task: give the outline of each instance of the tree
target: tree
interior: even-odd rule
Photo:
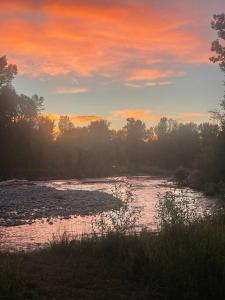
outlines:
[[[210,146],[212,147],[215,143],[217,139],[219,131],[219,128],[217,124],[205,123],[203,123],[198,126],[198,128],[200,137],[201,147],[206,147]]]
[[[13,122],[17,119],[18,113],[18,96],[13,88],[6,88],[6,87],[1,89],[0,98],[0,130],[4,128],[6,128]]]
[[[129,143],[144,141],[146,137],[146,125],[140,120],[136,120],[133,118],[128,118],[127,121],[127,123],[123,128],[126,133],[126,136]]]
[[[168,135],[170,134],[176,129],[178,124],[177,123],[175,120],[166,118],[167,117],[162,117],[157,125],[154,130],[156,135],[159,140],[169,136]]]
[[[23,120],[32,120],[37,117],[42,109],[44,98],[37,95],[30,97],[22,94],[18,95],[11,83],[13,79],[17,73],[17,66],[12,64],[8,64],[6,57],[2,56],[0,59],[0,128],[5,128],[11,124]]]
[[[146,125],[141,120],[137,120],[133,118],[128,118],[127,120],[127,124],[123,127],[126,137],[126,151],[129,163],[129,165],[135,168],[136,169],[142,164],[144,164],[144,162],[146,146],[145,140],[147,136],[146,133]]]
[[[220,131],[218,132],[218,136],[215,143],[213,143],[213,147],[211,147],[211,153],[213,153],[213,159],[210,160],[213,171],[213,176],[210,177],[215,181],[225,180],[225,158],[224,154],[225,150],[225,94],[220,104],[220,108],[212,112],[212,117],[218,121],[220,125]],[[214,63],[218,63],[222,72],[223,72],[225,76],[225,45],[224,47],[225,39],[225,13],[214,15],[211,24],[212,27],[217,33],[218,38],[212,42],[211,50],[216,54],[210,58],[210,61]],[[207,154],[207,158],[210,157]],[[208,167],[207,171],[210,169]],[[207,159],[207,163],[209,160]]]
[[[69,117],[70,116],[60,116],[59,122],[58,125],[59,129],[61,134],[64,134],[71,131],[73,128],[74,130],[74,126]]]
[[[213,16],[213,19],[211,23],[212,28],[217,31],[218,39],[214,40],[212,43],[212,45],[211,50],[217,54],[209,59],[214,63],[218,63],[222,71],[225,72],[225,48],[222,44],[222,41],[225,40],[225,15],[223,12],[222,14],[218,14]]]
[[[22,94],[18,95],[13,87],[8,86],[1,89],[0,98],[0,128],[3,127],[3,128],[7,127],[11,124],[23,120],[29,120],[29,121],[33,120],[38,116],[42,106],[44,99],[35,95],[31,97]]]
[[[212,45],[211,50],[217,54],[211,57],[210,56],[210,61],[214,63],[218,63],[223,73],[224,72],[225,74],[225,48],[223,44],[224,44],[225,38],[225,15],[223,12],[222,14],[218,14],[213,16],[213,19],[211,23],[212,28],[217,31],[218,38],[212,42]],[[220,104],[221,108],[220,110],[212,111],[212,115],[214,119],[217,119],[220,123],[224,131],[225,131],[225,94],[224,97]]]
[[[113,153],[112,155],[111,136],[110,123],[106,120],[98,120],[90,123],[88,127],[89,141],[88,139],[87,150],[88,156],[85,161],[89,163],[86,165],[86,169],[89,170],[89,174],[93,176],[93,175],[102,176],[106,175],[111,170],[112,166],[112,161]]]
[[[37,119],[37,126],[38,132],[40,132],[43,137],[43,138],[45,141],[46,142],[51,142],[54,136],[54,121],[52,120],[47,116],[39,116]]]
[[[99,120],[91,122],[89,126],[88,127],[89,131],[91,136],[96,139],[96,138],[101,140],[103,143],[106,139],[107,141],[110,137],[110,132],[109,128],[110,124],[108,121],[104,120]]]
[[[13,79],[17,73],[17,66],[13,64],[8,64],[7,61],[6,56],[2,56],[1,58],[0,56],[0,92],[3,87],[10,85]]]
[[[19,95],[16,91],[12,84],[13,79],[17,73],[17,69],[16,65],[8,64],[5,56],[0,57],[0,141],[2,141],[0,149],[0,158],[1,156],[0,165],[1,173],[9,174],[17,176],[17,175],[26,171],[32,169],[35,153],[38,166],[40,162],[40,154],[34,145],[44,145],[45,143],[43,136],[43,130],[38,130],[37,122],[40,112],[42,109],[44,99],[36,95],[29,97],[23,94]],[[47,129],[47,123],[42,120],[42,128],[44,124]]]

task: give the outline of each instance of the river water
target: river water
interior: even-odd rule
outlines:
[[[94,220],[92,215],[86,216],[72,216],[71,218],[63,219],[55,219],[49,224],[46,219],[39,219],[34,222],[35,223],[16,226],[0,227],[2,245],[12,250],[30,250],[48,243],[52,239],[54,235],[59,235],[65,232],[69,234],[78,235],[91,232],[91,220]],[[141,214],[137,226],[140,227],[156,228],[157,224],[156,215],[156,204],[158,200],[158,193],[163,194],[173,188],[172,183],[164,179],[142,176],[130,177],[126,180],[133,186],[135,199],[134,204],[141,208]],[[93,191],[97,191],[107,193],[112,193],[112,186],[115,184],[115,178],[101,178],[103,179],[69,180],[46,181],[40,182],[35,182],[37,185],[54,188],[54,189],[64,191],[74,190]],[[195,199],[199,211],[211,210],[220,205],[219,200],[212,198],[208,198],[199,193],[187,188],[186,193],[190,199]],[[126,179],[123,177],[117,177],[116,182],[122,182]],[[175,191],[179,193],[181,190],[180,188]]]

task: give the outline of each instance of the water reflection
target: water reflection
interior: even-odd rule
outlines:
[[[55,218],[53,224],[49,224],[45,219],[38,220],[34,223],[30,225],[25,225],[6,227],[2,227],[1,230],[5,247],[9,247],[11,249],[24,250],[31,249],[43,245],[51,240],[53,235],[57,235],[66,231],[71,234],[78,234],[89,233],[91,230],[91,220],[94,216],[72,216],[72,218],[60,220]],[[142,207],[141,217],[140,217],[138,226],[154,228],[156,227],[156,218],[155,220],[156,211],[155,207],[158,193],[162,194],[171,189],[171,183],[162,179],[156,179],[149,177],[129,177],[128,180],[132,185],[134,189],[135,199],[134,205]],[[102,178],[104,179],[88,180],[64,180],[37,182],[36,184],[43,186],[52,187],[58,190],[75,190],[96,191],[100,191],[112,194],[112,186],[115,182],[115,178]],[[188,189],[188,196],[191,198],[195,198],[200,211],[202,209],[213,209],[219,202],[215,199],[210,199],[205,197],[201,194]],[[116,178],[116,181],[123,181],[125,177]]]

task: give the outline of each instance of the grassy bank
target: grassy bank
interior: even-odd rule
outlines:
[[[17,253],[13,254],[5,253],[0,254],[0,299],[99,299],[214,299],[225,299],[225,216],[218,216],[186,226],[181,224],[167,227],[158,234],[151,232],[144,232],[139,235],[128,235],[112,234],[100,238],[92,237],[69,241],[65,236],[61,240],[53,242],[45,249],[30,253]]]

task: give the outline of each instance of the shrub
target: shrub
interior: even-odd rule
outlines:
[[[110,233],[126,234],[134,231],[141,212],[140,208],[136,206],[134,202],[135,200],[134,194],[133,192],[134,190],[131,184],[126,180],[123,182],[118,182],[113,186],[112,191],[113,196],[121,201],[120,207],[115,208],[107,212],[102,212],[99,216],[92,220],[92,231],[94,235],[106,235]]]
[[[158,201],[156,205],[157,214],[157,218],[161,226],[164,227],[178,224],[182,224],[186,225],[190,224],[194,221],[198,220],[198,217],[196,209],[196,204],[195,199],[191,198],[186,191],[182,191],[178,192],[175,190],[171,190],[162,195],[163,194],[158,194]]]

